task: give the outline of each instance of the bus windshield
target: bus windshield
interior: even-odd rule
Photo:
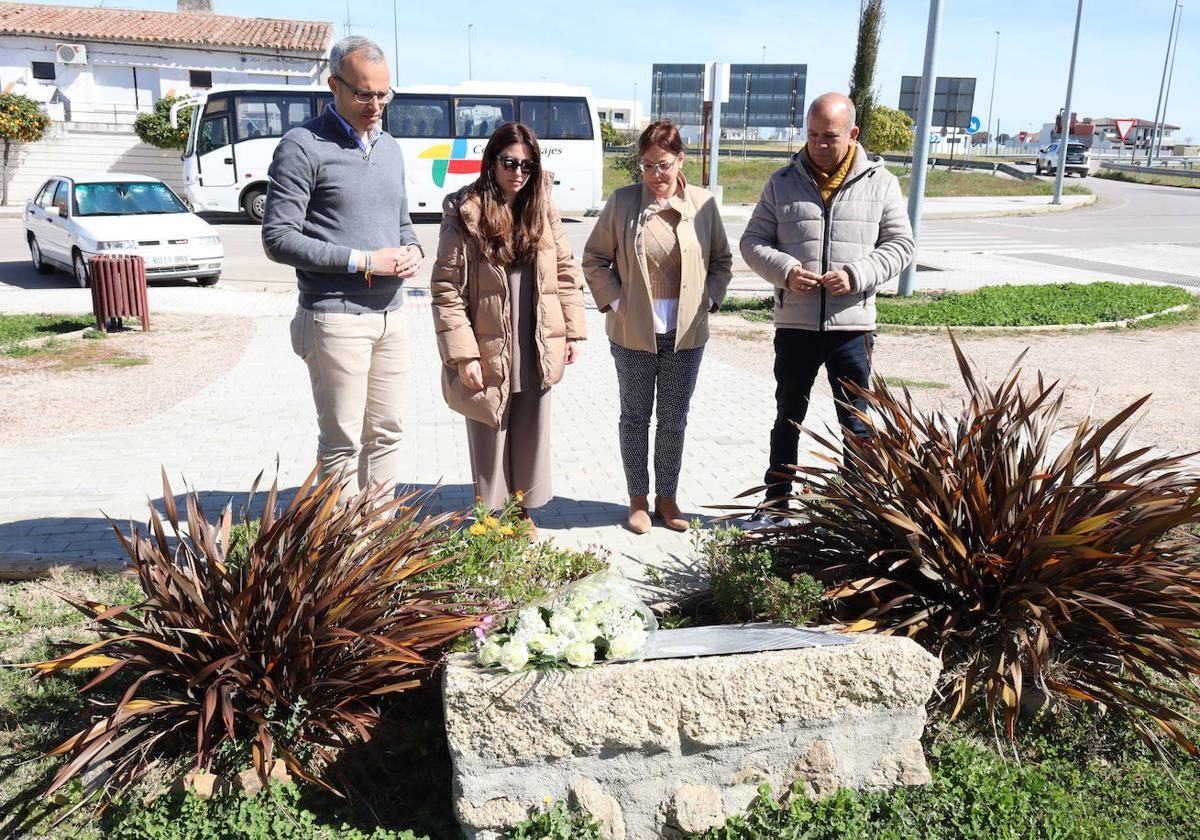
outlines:
[[[95,183],[79,183],[74,186],[73,196],[76,216],[103,216],[184,213],[189,212],[179,198],[164,184],[156,182],[99,182]]]

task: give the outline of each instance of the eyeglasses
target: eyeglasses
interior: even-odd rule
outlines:
[[[643,161],[639,161],[639,169],[644,173],[664,174],[670,171],[680,159],[677,156],[671,160],[666,162],[650,163]]]
[[[359,104],[368,104],[375,100],[379,100],[381,104],[387,105],[394,97],[394,93],[390,91],[382,92],[373,92],[354,88],[339,76],[335,74],[333,78],[337,79],[339,83],[343,85],[352,91],[355,102]]]
[[[528,159],[520,159],[505,155],[500,155],[498,160],[502,168],[506,171],[511,172],[515,171],[519,168],[522,174],[529,175],[537,169],[537,165],[535,161]]]

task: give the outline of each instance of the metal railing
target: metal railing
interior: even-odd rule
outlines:
[[[1106,170],[1171,177],[1200,178],[1200,168],[1196,168],[1190,161],[1185,164],[1168,167],[1149,167],[1138,165],[1102,162],[1100,168]]]

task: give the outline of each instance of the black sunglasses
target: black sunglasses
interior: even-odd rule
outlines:
[[[537,169],[537,163],[529,159],[520,159],[510,156],[502,155],[497,158],[504,171],[513,172],[519,168],[523,174],[529,175]]]

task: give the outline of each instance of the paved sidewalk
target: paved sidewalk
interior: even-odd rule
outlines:
[[[255,475],[261,470],[273,476],[278,456],[280,486],[293,489],[309,470],[314,456],[316,428],[306,371],[289,347],[288,322],[294,304],[291,296],[224,290],[151,288],[153,311],[256,314],[257,330],[240,362],[225,376],[191,398],[136,426],[0,447],[0,560],[17,558],[36,567],[65,557],[80,565],[115,568],[124,562],[120,547],[103,515],[144,523],[148,498],[161,509],[160,465],[165,466],[177,496],[186,482],[200,492],[209,516],[214,518],[230,497],[239,508]],[[690,538],[658,526],[642,537],[623,529],[626,497],[617,441],[617,389],[601,315],[592,309],[588,313],[590,335],[581,360],[554,391],[555,500],[535,516],[544,535],[568,546],[600,545],[635,579],[646,565],[691,577]],[[766,461],[768,432],[773,416],[773,383],[709,358],[704,362],[692,410],[680,488],[681,504],[687,512],[705,516],[704,506],[731,502],[738,493],[759,483]],[[426,290],[413,289],[407,303],[412,353],[405,418],[404,457],[416,488],[440,487],[434,509],[462,509],[473,501],[463,419],[447,410],[440,393],[439,368]],[[0,296],[0,311],[67,310],[83,290],[55,289]],[[835,422],[832,403],[814,402],[811,418],[822,424]]]

